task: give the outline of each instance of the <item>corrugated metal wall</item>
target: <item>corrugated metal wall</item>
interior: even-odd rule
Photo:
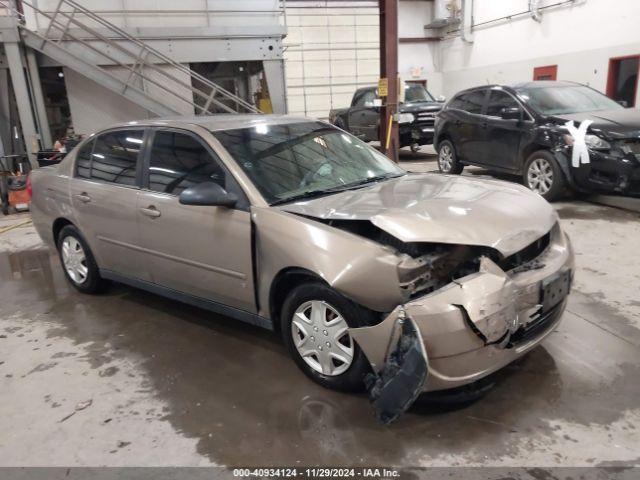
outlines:
[[[287,17],[288,35],[285,39],[285,64],[289,113],[326,119],[330,109],[349,106],[354,91],[359,87],[376,84],[379,76],[379,23],[377,1],[294,1],[288,0],[287,5]]]

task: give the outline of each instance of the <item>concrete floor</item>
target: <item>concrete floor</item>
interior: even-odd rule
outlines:
[[[495,387],[472,405],[447,407],[423,399],[395,424],[385,428],[374,419],[365,396],[335,393],[318,387],[300,373],[274,334],[118,284],[100,296],[81,295],[67,285],[55,254],[43,248],[29,224],[0,234],[0,466],[253,465],[357,465],[432,466],[438,465],[549,466],[640,465],[640,300],[638,293],[640,270],[638,214],[569,200],[555,205],[578,253],[576,281],[563,322],[543,345],[495,376]],[[425,155],[402,154],[405,166],[419,160],[419,169],[430,169]],[[27,214],[0,220],[0,229],[29,220]]]

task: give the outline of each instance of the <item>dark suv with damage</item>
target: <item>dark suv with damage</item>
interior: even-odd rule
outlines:
[[[438,116],[436,121],[434,145],[438,153],[439,170],[444,173],[461,173],[465,165],[478,165],[493,171],[521,175],[525,185],[549,200],[557,199],[567,187],[579,192],[610,192],[640,196],[640,112],[636,109],[628,109],[588,86],[571,82],[535,81],[508,86],[483,86],[462,91],[453,97]]]

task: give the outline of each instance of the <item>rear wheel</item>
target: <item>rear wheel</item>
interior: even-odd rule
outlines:
[[[537,151],[530,156],[525,165],[523,177],[524,183],[528,188],[544,197],[548,201],[552,201],[558,199],[565,190],[565,178],[557,162],[551,153],[547,151]]]
[[[282,308],[281,327],[284,342],[297,365],[305,374],[317,383],[328,388],[345,391],[359,391],[364,389],[363,377],[370,372],[370,364],[359,347],[348,333],[348,328],[368,325],[368,313],[326,285],[319,283],[308,283],[296,287],[289,295]]]
[[[95,293],[101,290],[104,285],[104,280],[100,277],[99,270],[92,253],[89,247],[77,229],[71,225],[66,225],[60,232],[57,242],[58,249],[65,275],[72,285],[78,290],[84,293]]]
[[[464,166],[458,161],[454,146],[449,140],[442,140],[438,146],[438,166],[441,173],[454,174],[460,174],[463,170]]]

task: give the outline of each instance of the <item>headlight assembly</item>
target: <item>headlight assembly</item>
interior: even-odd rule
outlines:
[[[585,142],[588,148],[595,150],[609,150],[611,147],[610,143],[600,137],[596,135],[590,134],[585,135]]]
[[[397,117],[397,123],[401,124],[408,123],[412,123],[415,119],[414,115],[410,113],[398,113],[396,119]]]
[[[612,149],[610,143],[600,137],[596,135],[591,134],[587,134],[585,137],[585,143],[588,148],[592,150],[605,151]],[[573,146],[575,141],[573,136],[566,133],[563,137],[567,145]]]

